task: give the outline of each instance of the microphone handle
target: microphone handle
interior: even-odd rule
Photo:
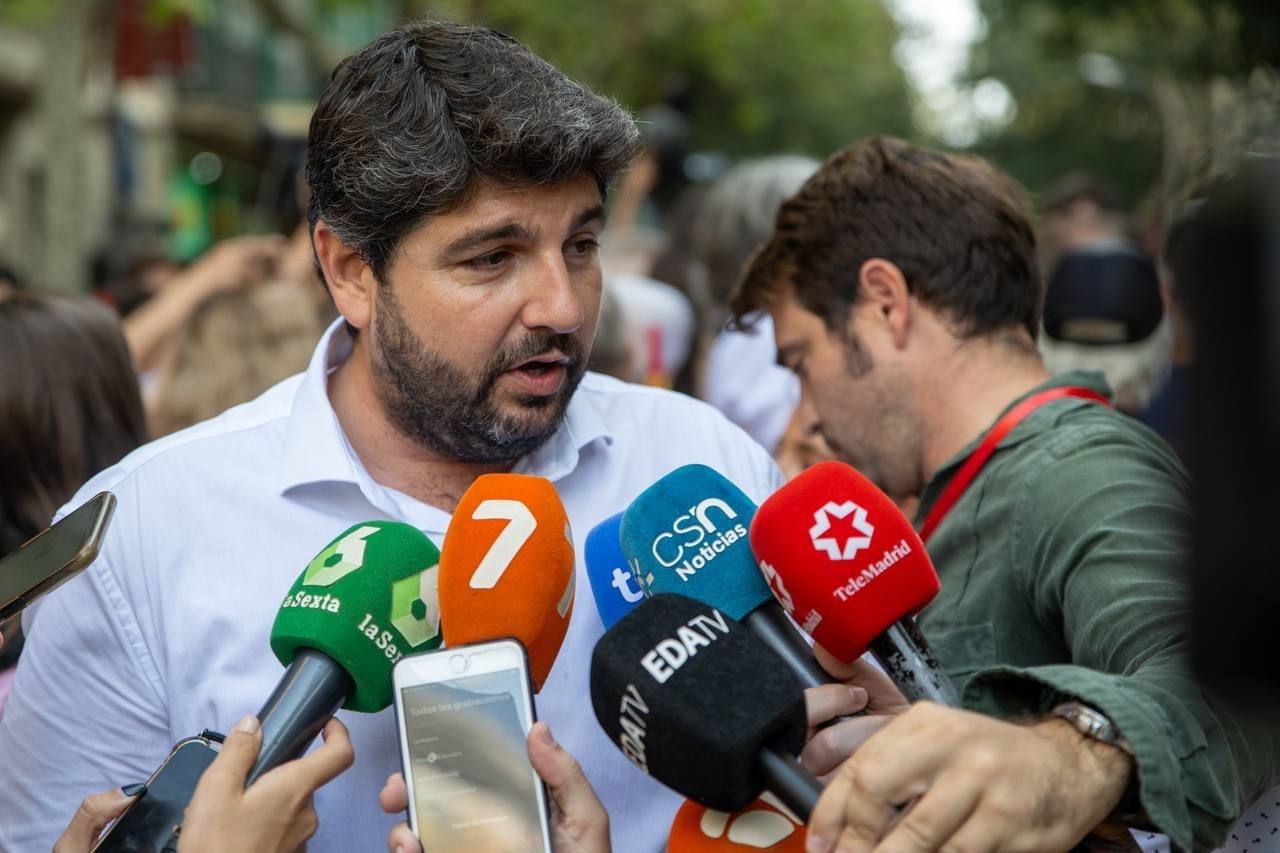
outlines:
[[[793,756],[775,747],[764,746],[757,755],[756,764],[765,781],[766,788],[803,821],[807,823],[823,789],[821,783],[798,763]]]
[[[781,657],[805,689],[831,683],[836,681],[820,667],[813,657],[812,651],[792,624],[781,606],[774,600],[770,599],[746,615],[742,622],[750,628],[775,652]]]
[[[313,649],[301,648],[297,653],[275,689],[258,714],[262,733],[262,746],[259,756],[247,778],[246,787],[274,767],[301,756],[333,715],[342,705],[354,689],[354,684],[349,674],[329,656]]]
[[[960,706],[960,697],[954,684],[942,668],[934,653],[912,617],[907,616],[892,623],[888,629],[869,644],[869,648],[889,677],[909,701],[926,700],[952,707]]]

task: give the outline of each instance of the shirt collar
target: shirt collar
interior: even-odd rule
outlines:
[[[327,393],[327,377],[351,356],[353,340],[342,318],[338,318],[325,332],[315,350],[296,393],[287,424],[282,459],[281,495],[286,494],[296,488],[316,483],[339,482],[363,487],[373,481],[347,441]],[[513,471],[558,480],[575,470],[585,449],[598,440],[611,445],[613,436],[593,400],[580,388],[571,399],[564,422],[544,445],[518,462]]]
[[[922,490],[916,513],[917,528],[922,522],[935,501],[952,477],[1005,414],[1025,399],[1048,389],[1067,386],[1081,386],[1113,398],[1114,394],[1102,372],[1075,370],[1059,374],[1021,395],[1009,403],[988,427],[938,469],[930,478]],[[1038,434],[1041,429],[1028,429],[1025,420],[1000,440],[996,448],[1002,449],[1014,446]]]

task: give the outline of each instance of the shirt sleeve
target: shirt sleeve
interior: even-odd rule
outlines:
[[[1141,803],[1153,823],[1181,850],[1208,850],[1220,843],[1234,819],[1273,782],[1279,765],[1276,732],[1228,713],[1197,686],[1190,673],[1187,643],[1188,599],[1183,574],[1188,545],[1189,514],[1184,485],[1156,451],[1126,442],[1098,441],[1052,461],[1022,486],[1009,558],[1020,571],[1026,595],[1045,631],[1063,637],[1071,664],[1033,667],[998,667],[977,674],[965,688],[964,702],[967,707],[1007,717],[1044,714],[1060,702],[1073,697],[1107,714],[1134,748]]]
[[[168,752],[159,746],[171,740],[154,667],[146,667],[138,655],[142,635],[119,586],[106,550],[93,566],[39,603],[25,623],[28,633],[11,692],[0,718],[0,815],[0,850],[48,850],[65,828],[85,796],[109,788],[146,781]]]

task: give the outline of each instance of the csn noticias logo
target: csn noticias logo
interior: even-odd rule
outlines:
[[[866,509],[851,501],[837,502],[829,501],[814,513],[814,523],[809,532],[814,548],[835,562],[853,560],[860,551],[870,547],[874,529],[868,520]],[[844,536],[839,536],[834,530],[833,519],[842,521],[849,530]]]
[[[673,569],[680,580],[687,581],[701,569],[740,540],[745,540],[748,535],[747,527],[737,521],[738,513],[726,502],[718,498],[707,498],[693,506],[674,520],[670,530],[657,534],[651,545],[651,553],[658,564],[667,569]],[[651,585],[653,581],[650,573],[643,578]]]

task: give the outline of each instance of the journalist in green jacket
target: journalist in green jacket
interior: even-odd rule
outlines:
[[[810,823],[809,849],[974,850],[1067,850],[1091,834],[1120,838],[1128,825],[1158,829],[1180,850],[1212,850],[1244,808],[1277,780],[1275,729],[1230,716],[1192,681],[1187,669],[1187,595],[1180,575],[1188,547],[1188,479],[1176,458],[1154,433],[1108,407],[1106,383],[1095,373],[1050,377],[1036,350],[1042,294],[1032,230],[1021,193],[1011,181],[980,159],[932,152],[892,139],[857,142],[834,155],[779,212],[774,234],[748,265],[732,306],[740,321],[766,310],[773,318],[779,360],[799,376],[806,405],[833,449],[894,497],[920,496],[917,519],[942,582],[941,594],[919,615],[919,624],[962,693],[965,710],[920,703],[887,719],[853,721],[820,732],[807,750],[808,765],[831,781]],[[1008,431],[958,497],[939,500],[966,460],[1001,421]]]

